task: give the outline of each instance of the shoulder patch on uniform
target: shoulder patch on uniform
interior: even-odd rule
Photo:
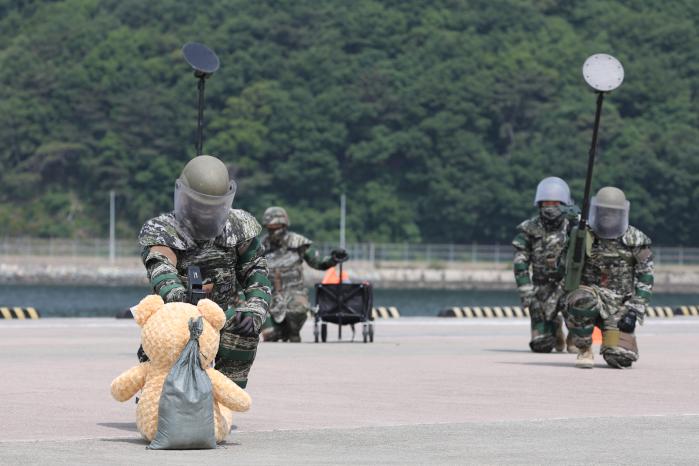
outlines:
[[[229,219],[224,230],[224,236],[226,239],[227,246],[234,246],[251,240],[257,237],[262,230],[261,226],[254,216],[248,212],[240,209],[230,209]]]
[[[296,249],[306,246],[310,246],[312,243],[312,241],[300,234],[293,232],[288,232],[287,241],[287,245],[289,248]]]
[[[148,247],[156,245],[163,245],[178,250],[186,250],[188,247],[188,241],[178,231],[176,227],[176,221],[173,213],[166,213],[146,221],[141,230],[138,238],[139,244],[143,247]]]
[[[651,246],[651,239],[644,233],[640,230],[630,225],[627,230],[622,237],[622,242],[625,246],[634,247]]]
[[[538,216],[535,216],[521,223],[517,226],[517,230],[522,232],[528,235],[538,237],[543,236],[545,232],[544,228],[540,221]]]

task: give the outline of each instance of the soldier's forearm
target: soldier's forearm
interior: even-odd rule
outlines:
[[[652,289],[654,282],[654,266],[652,252],[649,248],[642,248],[636,255],[638,262],[635,268],[635,277],[634,300],[642,303],[645,305],[649,303],[652,296]]]
[[[268,273],[267,262],[263,255],[264,250],[260,243],[255,239],[240,257],[239,263],[236,269],[237,279],[242,286],[246,301],[246,307],[256,315],[261,322],[265,320],[271,297],[271,284],[268,278]]]
[[[176,268],[165,254],[155,248],[150,248],[144,248],[142,255],[142,259],[147,271],[150,284],[154,291],[162,297],[165,302],[181,302],[186,300],[186,290],[180,279]]]
[[[515,261],[513,267],[516,284],[518,288],[527,285],[532,285],[531,276],[529,270],[529,263]]]
[[[331,256],[321,256],[318,250],[311,246],[303,253],[303,258],[308,265],[313,268],[319,270],[326,270],[331,267],[337,264],[336,263]]]

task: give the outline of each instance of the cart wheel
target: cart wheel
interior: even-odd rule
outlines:
[[[367,324],[363,324],[362,332],[363,338],[363,342],[366,343],[367,343],[368,339],[368,336],[369,332]]]
[[[369,341],[373,343],[374,339],[374,329],[373,324],[369,324],[369,330],[368,328],[369,337]]]
[[[315,322],[314,325],[314,335],[315,343],[318,343],[319,341],[319,327],[318,322]]]
[[[327,340],[327,324],[322,322],[320,332],[321,340],[322,342],[326,342]]]

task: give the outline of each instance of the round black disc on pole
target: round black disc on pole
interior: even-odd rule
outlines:
[[[196,42],[191,42],[183,45],[182,52],[185,59],[194,70],[194,74],[198,79],[198,110],[197,129],[196,154],[200,156],[203,152],[203,121],[205,80],[218,70],[220,63],[219,59],[213,51],[204,45]]]
[[[207,76],[212,74],[217,71],[220,65],[219,59],[215,53],[205,45],[191,41],[183,46],[182,51],[185,59],[194,70],[197,75],[201,74]]]

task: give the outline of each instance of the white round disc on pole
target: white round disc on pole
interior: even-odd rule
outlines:
[[[589,57],[585,62],[582,69],[585,81],[594,89],[601,92],[609,92],[617,88],[622,84],[624,77],[624,69],[620,62],[612,56],[607,54],[596,54]]]

